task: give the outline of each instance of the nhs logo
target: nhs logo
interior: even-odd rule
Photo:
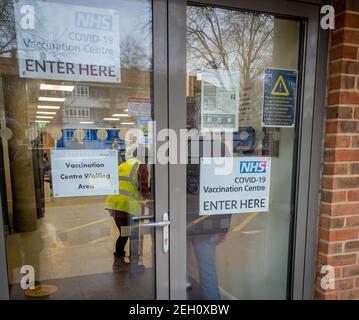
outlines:
[[[266,161],[241,161],[240,164],[240,173],[265,173],[266,171]]]
[[[110,15],[97,14],[93,13],[77,11],[75,13],[75,23],[76,27],[101,30],[110,31],[112,30],[112,16]]]

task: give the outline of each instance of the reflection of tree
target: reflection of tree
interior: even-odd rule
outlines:
[[[13,4],[11,0],[3,0],[0,4],[0,56],[10,52],[14,46],[15,42],[15,36],[16,32],[15,29],[15,25],[13,9]]]
[[[274,22],[274,18],[270,15],[243,12],[210,7],[190,6],[187,10],[187,58],[188,70],[196,73],[213,69],[225,70],[231,80],[234,74],[239,71],[240,79],[241,94],[247,93],[251,98],[247,101],[250,110],[247,115],[244,107],[239,116],[245,119],[246,125],[251,125],[260,128],[262,78],[263,70],[271,64]],[[233,89],[236,85],[232,80]],[[196,112],[200,112],[199,105]]]
[[[121,39],[121,66],[128,69],[151,70],[152,68],[152,52],[151,48],[152,38],[152,8],[151,1],[146,1],[142,4],[145,6],[144,10],[140,16],[140,23],[134,26],[134,31],[137,31]]]
[[[244,83],[251,83],[251,80],[255,79],[263,73],[263,68],[267,65],[272,54],[271,48],[273,35],[273,17],[268,15],[247,13],[240,15],[236,14],[232,11],[233,16],[231,19],[232,28],[231,32],[235,35],[235,51],[239,53],[236,59],[240,70],[242,71]]]
[[[128,69],[137,69],[142,70],[147,69],[151,62],[151,60],[148,54],[141,44],[141,42],[137,38],[132,35],[128,35],[126,38],[121,41],[121,67]]]
[[[268,64],[269,57],[271,56],[271,48],[273,33],[273,17],[268,15],[249,13],[243,13],[232,10],[226,10],[209,7],[189,7],[187,15],[187,39],[188,53],[191,61],[195,61],[196,68],[205,69],[210,69],[239,70],[241,74],[243,85],[251,84],[263,71],[264,66]]]
[[[219,15],[222,11],[217,12],[215,9],[208,7],[189,7],[187,15],[187,44],[189,53],[191,54],[197,65],[202,64],[204,68],[211,68],[215,69],[220,68],[229,69],[228,52],[230,48],[229,35],[227,31],[229,26],[225,24],[220,25],[221,18]]]

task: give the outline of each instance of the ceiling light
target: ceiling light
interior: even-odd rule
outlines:
[[[113,114],[112,117],[129,117],[129,115],[127,114]]]
[[[95,122],[91,121],[80,121],[80,124],[92,124]]]
[[[136,123],[134,122],[122,122],[119,124],[128,125],[132,125]]]
[[[53,116],[36,116],[36,118],[41,119],[53,119]]]
[[[39,97],[39,101],[44,101],[59,102],[64,102],[66,99],[67,98],[51,97]]]
[[[57,112],[45,111],[38,111],[35,113],[39,114],[48,115],[55,115],[56,113]]]
[[[126,112],[129,110],[127,109],[123,110]]]
[[[40,123],[48,123],[51,121],[47,120],[35,120],[35,122]]]
[[[53,106],[41,105],[36,106],[39,108],[37,109],[51,109],[56,110],[60,109],[60,106]]]
[[[64,85],[56,85],[44,84],[40,84],[40,90],[50,90],[63,91],[67,91],[72,92],[74,88],[74,86]]]
[[[120,119],[118,118],[103,118],[104,121],[117,121]]]

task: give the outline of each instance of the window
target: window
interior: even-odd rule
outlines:
[[[109,92],[108,88],[102,87],[90,87],[89,89],[89,93],[90,97],[97,98],[108,98],[109,96]]]
[[[63,111],[65,112],[64,117],[68,119],[90,119],[90,108],[80,107],[70,107],[68,108],[67,108]]]
[[[89,86],[82,85],[78,85],[74,87],[73,91],[69,92],[69,91],[66,92],[65,90],[64,94],[65,96],[69,96],[84,97],[88,97],[89,95]]]

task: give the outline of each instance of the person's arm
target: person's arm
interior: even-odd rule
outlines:
[[[142,163],[139,167],[138,172],[138,185],[139,191],[144,199],[149,199],[150,194],[149,187],[149,174],[147,169],[147,165],[143,164]]]

